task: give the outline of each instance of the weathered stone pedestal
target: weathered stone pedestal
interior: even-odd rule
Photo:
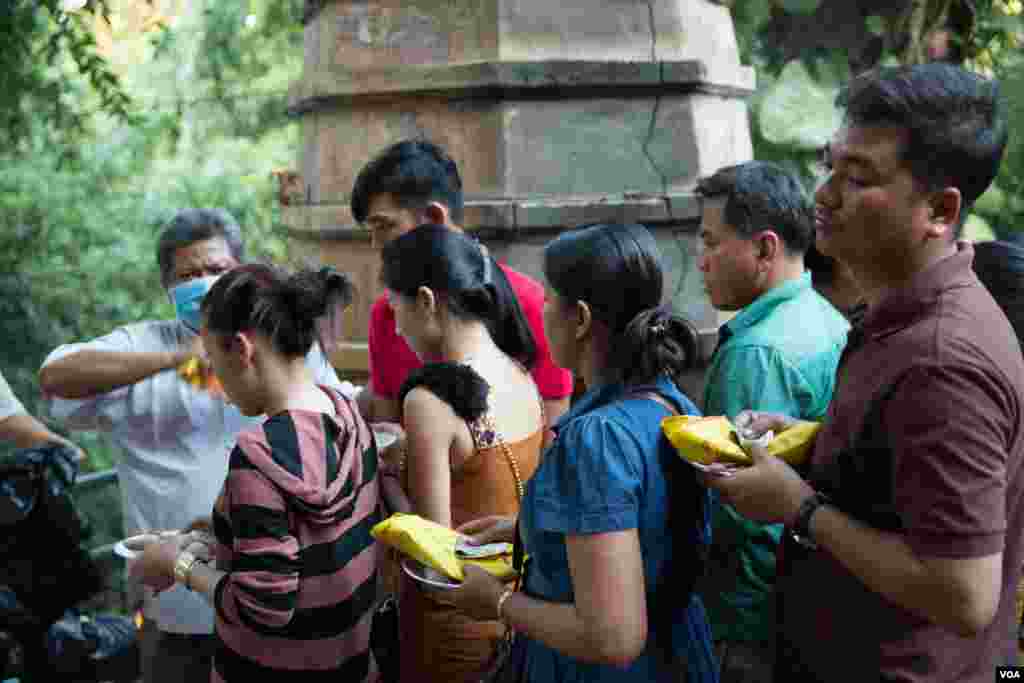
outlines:
[[[303,246],[354,275],[361,288],[343,352],[334,358],[345,371],[364,370],[368,308],[376,295],[378,259],[365,232],[354,224],[347,205],[354,177],[363,164],[383,147],[402,138],[424,136],[446,147],[460,166],[467,198],[466,228],[479,234],[493,251],[520,270],[540,276],[540,247],[558,231],[592,221],[638,221],[654,229],[671,270],[668,293],[674,306],[710,333],[708,347],[718,320],[705,298],[695,260],[699,208],[691,189],[699,176],[752,156],[744,97],[753,90],[753,71],[739,64],[731,19],[726,8],[705,0],[340,0],[311,4],[307,13],[305,76],[292,90],[291,107],[303,119],[305,138],[301,167],[305,201],[283,208],[286,221]]]

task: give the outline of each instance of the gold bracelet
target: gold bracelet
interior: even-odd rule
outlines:
[[[504,621],[502,614],[504,604],[511,596],[515,591],[513,588],[506,588],[499,598],[497,602],[497,616],[499,621]]]

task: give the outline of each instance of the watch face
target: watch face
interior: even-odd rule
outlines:
[[[793,530],[790,535],[794,542],[805,549],[812,550],[818,550],[818,545],[810,538],[802,535]]]
[[[810,526],[811,519],[816,511],[829,500],[820,492],[816,492],[802,503],[790,533],[794,541],[799,545],[810,550],[817,550],[818,546],[811,537]]]
[[[196,561],[196,557],[187,551],[182,551],[178,556],[174,568],[175,579],[187,585],[187,582],[192,569]]]

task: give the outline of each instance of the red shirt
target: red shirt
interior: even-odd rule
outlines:
[[[1016,649],[1015,595],[1024,557],[1024,368],[1019,343],[1006,317],[972,271],[973,249],[961,244],[958,253],[917,274],[905,289],[887,295],[853,331],[838,372],[834,395],[810,462],[811,481],[827,485],[840,508],[856,509],[876,520],[864,522],[877,528],[892,527],[920,557],[973,558],[1003,552],[1002,589],[996,620],[978,636],[962,637],[904,609],[871,590],[827,551],[803,552],[787,541],[779,561],[779,611],[781,680],[793,683],[808,681],[898,681],[902,683],[987,683]],[[935,601],[952,598],[935,594]]]
[[[384,398],[397,399],[402,384],[408,375],[423,364],[410,348],[404,338],[397,334],[394,312],[388,303],[386,296],[381,295],[372,307],[369,331],[369,360],[372,388],[375,394]],[[516,296],[534,336],[537,348],[537,357],[532,375],[542,397],[547,400],[556,400],[568,397],[572,394],[573,382],[571,373],[555,365],[551,358],[543,326],[544,289],[539,283],[503,264],[499,264],[505,273]]]

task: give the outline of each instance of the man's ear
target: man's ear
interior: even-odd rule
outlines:
[[[425,286],[422,286],[417,289],[416,298],[417,306],[422,312],[432,314],[436,312],[437,302],[435,293],[429,288]]]
[[[574,315],[576,324],[575,340],[580,341],[587,337],[592,332],[593,322],[592,312],[588,304],[582,301],[577,301],[575,305]]]
[[[784,248],[784,244],[778,233],[773,230],[768,229],[760,232],[755,235],[754,240],[758,260],[761,261],[771,262],[775,261],[777,257],[781,256]]]
[[[948,187],[933,193],[930,197],[929,202],[930,219],[928,235],[937,238],[944,236],[948,237],[954,234],[959,221],[963,203],[962,196],[958,188]]]
[[[423,213],[428,223],[449,226],[450,214],[448,207],[439,202],[431,201],[427,205],[423,211]]]

